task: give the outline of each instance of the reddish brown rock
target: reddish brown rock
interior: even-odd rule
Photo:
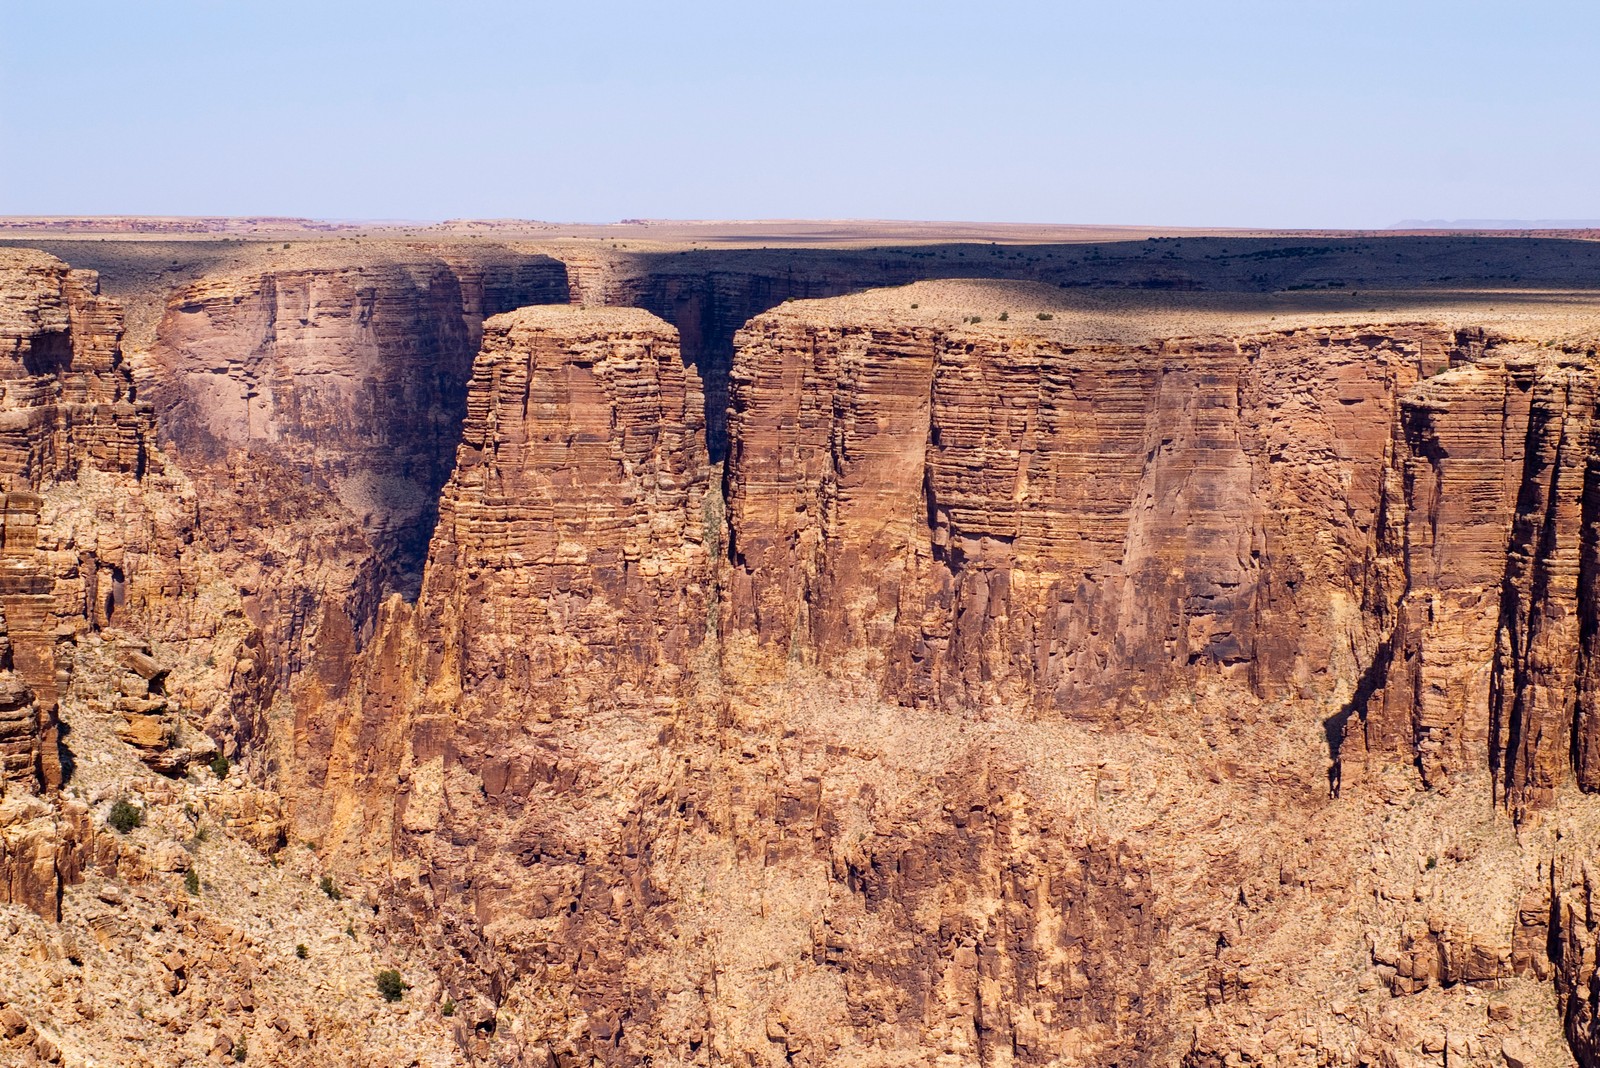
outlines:
[[[135,400],[134,384],[122,360],[120,308],[100,296],[95,272],[74,270],[48,256],[28,250],[0,249],[0,376],[7,384],[0,406],[0,489],[37,489],[43,479],[70,478],[81,465],[136,473],[143,470],[151,424],[151,406]]]
[[[10,643],[4,659],[31,691],[37,706],[36,768],[42,788],[57,789],[63,781],[56,714],[61,680],[70,668],[71,654],[65,643],[86,620],[82,603],[63,602],[55,595],[59,568],[38,551],[41,498],[36,491],[91,468],[137,479],[144,473],[153,426],[151,405],[134,402],[135,388],[120,351],[121,309],[99,296],[95,273],[75,270],[39,252],[0,249],[0,487],[5,493],[0,522],[0,605]]]
[[[13,671],[0,672],[0,782],[16,785],[31,792],[42,788],[41,763],[43,759],[39,713],[32,694]]]
[[[1205,676],[1236,678],[1262,694],[1335,692],[1352,682],[1371,639],[1359,610],[1400,398],[1427,361],[1441,362],[1452,338],[1436,329],[1310,330],[1123,344],[1089,343],[1043,326],[988,329],[840,317],[834,306],[797,304],[756,319],[741,335],[733,382],[730,470],[732,640],[747,634],[776,656],[862,662],[890,699],[964,707],[1031,707],[1043,713],[1077,715],[1157,697]]]
[[[1378,620],[1393,627],[1368,676],[1375,689],[1360,701],[1359,732],[1345,755],[1346,764],[1360,765],[1360,751],[1402,753],[1415,759],[1426,781],[1442,786],[1453,772],[1483,768],[1488,755],[1491,661],[1506,563],[1506,545],[1515,512],[1527,424],[1528,391],[1537,368],[1530,360],[1496,358],[1465,365],[1428,381],[1404,401],[1404,442],[1385,481],[1384,527],[1380,533],[1378,587],[1368,601]]]
[[[0,901],[19,904],[51,919],[59,915],[60,882],[57,871],[57,860],[60,844],[49,806],[38,799],[24,795],[10,794],[0,802],[0,878]]]
[[[706,634],[711,559],[703,510],[707,482],[698,380],[679,358],[673,330],[643,311],[528,308],[490,321],[468,392],[468,414],[455,474],[444,492],[424,589],[415,611],[394,603],[380,631],[361,694],[365,714],[349,724],[335,705],[302,728],[311,740],[331,739],[329,775],[342,777],[330,794],[344,791],[354,765],[364,780],[393,774],[382,758],[393,757],[412,779],[400,815],[406,826],[429,830],[439,821],[445,766],[463,762],[494,796],[520,788],[505,777],[526,756],[503,748],[526,736],[529,722],[582,722],[626,710],[679,707],[688,665]],[[397,716],[413,724],[410,756],[392,749]],[[514,776],[526,790],[525,765]]]
[[[243,699],[230,713],[230,732],[242,747],[260,739],[262,710],[281,694],[314,723],[346,691],[355,657],[372,632],[382,597],[397,589],[414,598],[441,488],[450,472],[465,410],[465,389],[485,316],[520,304],[567,299],[565,269],[546,257],[499,251],[442,255],[428,250],[403,249],[375,257],[314,251],[304,263],[215,273],[168,298],[147,360],[166,449],[197,486],[192,537],[222,565],[258,638],[240,649],[228,690]],[[273,744],[299,750],[306,762],[292,778],[315,791],[326,769],[328,740],[280,737]],[[194,622],[180,618],[150,630],[194,632]],[[179,597],[151,607],[163,615]]]
[[[236,981],[207,983],[209,935],[190,921],[226,873],[195,845],[179,800],[204,797],[214,830],[274,849],[286,836],[313,844],[341,886],[369,877],[388,890],[333,903],[436,965],[459,1045],[484,1064],[572,1064],[1397,1064],[1416,1054],[1476,1064],[1515,1018],[1542,1042],[1558,1033],[1544,976],[1554,977],[1572,1048],[1588,1061],[1593,959],[1582,856],[1550,862],[1551,843],[1492,808],[1409,788],[1411,765],[1440,787],[1496,764],[1514,807],[1592,822],[1586,799],[1561,790],[1585,730],[1589,393],[1585,355],[1471,331],[1460,309],[1389,324],[1362,314],[1212,315],[1201,306],[1067,300],[1039,287],[959,287],[965,316],[921,291],[786,306],[749,325],[734,363],[725,518],[695,366],[747,308],[809,281],[659,267],[648,291],[706,330],[694,345],[642,311],[531,308],[490,322],[461,402],[464,437],[450,459],[427,376],[461,355],[432,346],[459,307],[417,281],[433,253],[383,268],[368,294],[356,263],[248,271],[198,284],[173,302],[153,359],[184,467],[201,485],[95,476],[7,502],[5,545],[28,634],[149,621],[160,657],[81,642],[78,695],[151,753],[171,751],[181,695],[209,694],[243,725],[217,733],[289,803],[199,776],[153,782],[150,828],[120,840],[130,881],[168,889],[183,945],[162,945],[159,999],[243,998]],[[49,851],[26,817],[4,876],[34,901],[71,882],[88,845]],[[324,1036],[286,1007],[254,1033],[193,1025],[192,1051],[313,1049]],[[398,545],[426,533],[412,491],[362,498],[361,485],[423,486],[449,469],[419,594],[408,603]],[[1324,721],[1344,711],[1350,790],[1328,797]],[[58,799],[50,833],[76,843],[89,817]],[[413,441],[383,398],[429,411]],[[1478,986],[1521,1000],[1509,1018],[1485,1014]]]
[[[1376,618],[1393,624],[1368,676],[1376,684],[1370,696],[1358,695],[1359,730],[1349,755],[1386,753],[1414,761],[1429,786],[1448,786],[1452,778],[1489,769],[1495,794],[1520,815],[1551,803],[1560,784],[1574,777],[1586,790],[1596,787],[1593,753],[1600,749],[1594,709],[1595,550],[1587,533],[1596,495],[1588,469],[1597,445],[1592,420],[1597,380],[1590,361],[1579,353],[1481,337],[1463,339],[1473,362],[1427,382],[1404,400],[1404,440],[1387,481],[1379,572],[1388,588],[1401,590],[1391,615],[1382,593],[1372,597]]]

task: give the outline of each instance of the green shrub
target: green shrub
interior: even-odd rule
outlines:
[[[325,874],[320,880],[319,885],[322,891],[331,899],[335,901],[342,900],[344,896],[334,882],[331,876]]]
[[[229,773],[231,765],[227,757],[219,752],[210,763],[210,767],[216,777],[220,780],[225,780]]]
[[[443,1016],[448,1017],[453,1016],[457,1006],[453,1000],[448,998],[440,1005],[440,1011]]]
[[[1003,310],[998,317],[998,320],[1003,322],[1008,321],[1009,317],[1009,313]]]
[[[305,944],[301,943],[296,945],[295,950],[295,956],[299,959],[303,960],[308,958],[308,949]]]
[[[235,1062],[242,1063],[246,1061],[246,1048],[242,1043],[234,1047],[232,1056]]]
[[[125,834],[144,823],[145,815],[143,810],[125,798],[117,800],[112,806],[107,818],[107,824],[120,833]]]
[[[1037,319],[1043,321],[1053,320],[1053,314],[1045,312],[1039,312],[1037,315]]]
[[[189,894],[198,896],[201,888],[201,881],[196,870],[192,868],[185,874],[184,883],[186,889]]]
[[[377,990],[386,1002],[397,1002],[403,997],[405,990],[409,988],[409,984],[405,983],[398,971],[392,968],[379,971],[376,976]]]

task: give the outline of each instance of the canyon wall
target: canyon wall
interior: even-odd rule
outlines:
[[[269,759],[293,764],[291,795],[304,783],[307,806],[316,811],[334,726],[321,716],[346,691],[356,655],[371,634],[382,598],[394,590],[415,597],[442,487],[450,473],[465,414],[466,388],[485,317],[524,304],[567,301],[568,287],[563,265],[546,257],[505,252],[448,254],[405,247],[377,255],[342,250],[302,255],[303,262],[215,273],[172,294],[142,364],[158,409],[163,446],[196,487],[195,532],[206,550],[223,562],[261,645],[249,662],[255,704],[264,709],[278,696],[292,703],[295,731],[274,737]]]
[[[1361,610],[1402,394],[1458,349],[1452,332],[1432,327],[1320,329],[1123,344],[1083,343],[1039,325],[954,328],[825,318],[800,304],[757,318],[742,332],[732,385],[729,496],[732,538],[731,629],[780,660],[798,656],[865,670],[892,701],[1100,717],[1118,705],[1140,705],[1217,676],[1236,678],[1260,695],[1335,693],[1350,688],[1375,639]]]
[[[469,389],[467,426],[416,605],[392,599],[345,708],[328,777],[331,842],[356,864],[390,866],[395,923],[435,949],[468,1012],[462,1039],[477,1058],[499,1063],[892,1062],[934,1054],[976,1064],[1209,1062],[1236,1055],[1299,988],[1383,999],[1335,1018],[1307,1014],[1284,1048],[1350,1065],[1427,1024],[1430,992],[1480,982],[1575,985],[1541,947],[1572,932],[1537,912],[1538,876],[1463,845],[1447,865],[1494,872],[1491,896],[1434,904],[1427,923],[1396,902],[1407,877],[1393,828],[1377,829],[1366,785],[1330,799],[1330,734],[1350,767],[1413,766],[1427,737],[1408,731],[1386,751],[1375,739],[1402,699],[1372,680],[1428,576],[1413,559],[1426,398],[1523,359],[1527,346],[1447,324],[1307,326],[1095,341],[1071,320],[956,325],[949,313],[887,312],[873,299],[789,303],[742,330],[730,380],[729,449],[721,494],[699,428],[699,387],[666,325],[625,310],[532,309],[491,322]],[[1360,961],[1329,971],[1283,924]],[[1471,1050],[1499,1041],[1504,1015],[1469,1023]],[[1491,753],[1459,742],[1462,781],[1487,769]],[[1385,843],[1370,862],[1347,856],[1348,838]],[[1281,986],[1256,972],[1267,959],[1296,976]],[[1448,495],[1475,522],[1484,501]],[[1412,1025],[1381,1014],[1399,998]],[[1474,729],[1488,739],[1487,690]]]
[[[1131,851],[1102,837],[1064,837],[1055,817],[1031,810],[1017,771],[980,752],[949,753],[934,762],[863,740],[854,748],[797,709],[744,707],[724,690],[737,682],[716,667],[723,518],[704,443],[699,384],[668,325],[634,309],[528,309],[489,321],[469,391],[467,426],[416,606],[391,600],[347,738],[345,849],[370,851],[391,789],[396,911],[417,937],[455,948],[447,974],[459,986],[477,1056],[529,1063],[636,1063],[645,1057],[687,1062],[822,1063],[838,1056],[878,1059],[932,1046],[955,1056],[1042,1063],[1066,1053],[1130,1058],[1161,1040],[1163,1001],[1142,991],[1125,955],[1160,936],[1146,873]],[[904,763],[907,782],[872,786],[875,760]],[[931,788],[915,799],[904,794],[914,775]],[[790,725],[772,734],[773,713]]]
[[[122,359],[120,308],[100,296],[94,272],[75,270],[44,254],[3,250],[0,258],[0,558],[0,769],[0,902],[15,902],[51,919],[59,916],[61,891],[97,854],[83,804],[48,805],[38,796],[60,790],[72,769],[58,709],[74,663],[73,646],[84,634],[108,622],[124,601],[119,560],[101,558],[95,545],[41,538],[41,492],[97,470],[132,484],[144,476],[153,429],[151,405],[136,401],[134,384]]]
[[[705,385],[708,447],[714,461],[722,461],[727,445],[727,385],[735,351],[734,336],[750,319],[787,301],[830,297],[933,279],[1007,279],[1047,284],[1075,294],[1137,294],[1159,307],[1162,295],[1181,293],[1316,294],[1319,306],[1336,314],[1368,304],[1373,291],[1493,287],[1508,284],[1556,288],[1587,287],[1600,269],[1600,244],[1539,236],[1446,238],[1302,236],[1284,238],[1172,237],[1055,244],[937,243],[910,245],[848,243],[826,249],[790,244],[767,247],[699,247],[662,251],[617,251],[603,242],[547,246],[568,265],[574,303],[641,306],[678,327],[684,357],[697,366]]]
[[[1593,642],[1595,553],[1590,525],[1597,498],[1589,471],[1597,444],[1592,428],[1597,374],[1586,347],[1478,343],[1470,363],[1431,380],[1404,400],[1402,419],[1406,447],[1393,466],[1379,550],[1403,579],[1403,593],[1386,623],[1392,628],[1374,663],[1372,692],[1360,701],[1351,754],[1385,752],[1413,758],[1426,784],[1446,788],[1455,774],[1489,768],[1496,797],[1520,817],[1552,802],[1563,783],[1596,788]]]
[[[1593,349],[1569,318],[1490,319],[1468,304],[1386,317],[1275,305],[1272,313],[1076,301],[1058,286],[943,282],[827,300],[788,300],[931,270],[930,253],[858,251],[827,270],[722,274],[662,263],[588,278],[532,254],[412,252],[222,273],[172,293],[135,383],[121,359],[117,316],[86,275],[39,256],[2,261],[6,407],[0,599],[11,644],[0,680],[4,892],[46,914],[83,870],[109,871],[103,833],[64,795],[53,709],[66,688],[179,790],[185,769],[215,744],[287,801],[288,821],[240,819],[311,844],[332,873],[372,885],[371,923],[440,977],[416,1008],[479,1064],[1315,1064],[1594,1063],[1593,789]],[[1302,270],[1299,252],[1228,267]],[[1041,253],[1006,270],[1066,271]]]

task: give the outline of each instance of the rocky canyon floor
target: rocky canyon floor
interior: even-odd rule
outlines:
[[[829,223],[331,227],[291,220],[1,220],[0,248],[0,1065],[181,1065],[1302,1066],[1600,1065],[1600,422],[1600,244],[1591,234],[1267,233]]]

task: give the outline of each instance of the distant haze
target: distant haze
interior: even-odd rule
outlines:
[[[1600,213],[1600,79],[1593,77],[1600,4],[1421,0],[1129,0],[1123,3],[814,0],[798,3],[487,0],[245,0],[224,4],[201,0],[6,0],[0,17],[0,214],[271,215],[363,219],[523,218],[604,222],[630,217],[682,219],[904,219],[1260,227],[1385,227],[1397,219],[1586,219]]]
[[[1583,229],[1600,228],[1600,219],[1551,219],[1529,220],[1499,219],[1469,219],[1447,220],[1428,220],[1405,220],[1393,225],[1391,229],[1509,230],[1520,229]]]

